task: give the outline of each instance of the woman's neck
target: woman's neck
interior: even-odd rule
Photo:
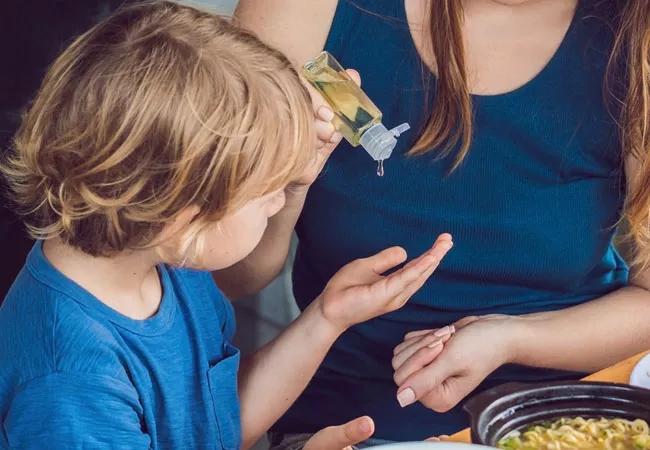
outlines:
[[[94,257],[68,245],[57,239],[50,239],[43,242],[43,251],[45,256],[51,264],[66,276],[81,286],[103,303],[120,313],[132,319],[142,320],[152,316],[157,312],[162,298],[162,287],[156,266],[160,262],[155,252],[151,250],[126,251],[110,257]]]

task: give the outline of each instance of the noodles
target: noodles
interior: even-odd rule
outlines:
[[[522,430],[512,431],[498,442],[498,448],[505,450],[650,450],[650,429],[646,421],[639,419],[633,421],[622,419],[599,419],[579,417],[575,418],[562,418],[554,421],[532,425]]]

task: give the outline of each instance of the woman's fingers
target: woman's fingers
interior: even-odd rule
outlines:
[[[407,333],[404,337],[404,341],[415,338],[420,337],[423,335],[433,332],[436,329],[426,329],[422,330],[418,330]]]
[[[423,337],[418,341],[403,349],[394,355],[391,362],[394,370],[398,369],[415,353],[422,348],[430,348],[435,347],[444,343],[442,338],[430,334]]]
[[[399,386],[410,376],[431,363],[442,353],[444,346],[444,342],[441,340],[434,344],[420,347],[416,350],[407,358],[402,361],[396,368],[393,377],[395,383]]]
[[[323,145],[331,144],[332,150],[341,141],[342,137],[341,133],[337,132],[332,122],[335,116],[332,109],[320,95],[315,96],[315,91],[310,87],[310,91],[312,94],[312,100],[316,121],[316,134],[322,146]],[[353,80],[360,86],[361,81],[359,73],[353,69],[347,69],[346,71]]]
[[[354,80],[356,84],[360,86],[361,84],[361,79],[360,75],[356,70],[352,69],[346,69],[346,71],[350,77]]]
[[[397,370],[418,351],[423,348],[434,348],[439,346],[442,347],[451,337],[451,333],[443,336],[437,336],[432,333],[422,337],[417,341],[408,346],[404,347],[398,352],[395,353],[392,362],[393,369]]]
[[[397,354],[406,348],[420,341],[421,338],[427,335],[431,334],[439,337],[443,337],[447,335],[453,334],[455,331],[455,325],[445,326],[440,328],[423,330],[416,331],[406,334],[403,342],[396,346],[393,353]]]
[[[481,316],[467,316],[463,318],[454,323],[454,326],[458,329],[460,329],[468,325],[481,319]]]
[[[330,108],[326,106],[320,106],[317,112],[317,117],[315,121],[315,125],[316,135],[319,141],[320,141],[324,144],[334,142],[335,134],[341,134],[336,132],[335,128],[331,121],[334,117],[334,114]],[[340,140],[339,136],[338,140]]]

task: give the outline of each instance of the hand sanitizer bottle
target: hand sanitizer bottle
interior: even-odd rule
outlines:
[[[305,64],[303,68],[303,75],[307,80],[323,97],[332,108],[335,116],[333,120],[335,128],[340,132],[352,146],[362,146],[378,164],[377,174],[383,177],[383,161],[389,158],[397,142],[396,138],[402,133],[410,128],[407,122],[389,130],[382,123],[382,113],[354,81],[329,52],[322,52],[319,56]]]

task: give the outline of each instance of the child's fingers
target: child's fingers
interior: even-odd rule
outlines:
[[[374,302],[378,301],[382,306],[384,312],[394,311],[404,305],[409,298],[422,286],[435,270],[440,262],[438,258],[430,254],[425,254],[417,264],[408,265],[388,276],[382,277],[379,274],[382,269],[387,270],[385,266],[374,265],[375,275],[380,278],[372,284],[361,287],[362,291],[358,295],[361,297],[372,300]],[[451,242],[444,242],[438,245],[445,247],[451,248]],[[402,256],[406,256],[405,251]]]
[[[357,295],[367,296],[371,298],[376,297],[379,293],[374,283],[383,279],[381,274],[394,267],[402,263],[407,258],[406,251],[400,247],[391,247],[369,257],[355,260],[345,266],[337,273],[354,283],[359,291]]]
[[[403,348],[399,351],[395,351],[391,362],[394,370],[396,370],[411,356],[421,348],[428,347],[432,347],[443,343],[443,338],[430,334],[420,338],[420,339]]]
[[[401,362],[395,370],[393,377],[396,384],[399,386],[410,376],[431,363],[443,352],[444,345],[442,341],[438,341],[437,345],[431,346],[422,346],[406,359]]]
[[[416,284],[419,279],[427,272],[427,268],[433,265],[435,262],[431,256],[422,259],[421,264],[416,265],[409,268],[404,268],[394,273],[379,280],[371,285],[369,292],[371,297],[386,300],[393,302],[400,302],[408,296],[407,287]]]
[[[303,448],[305,450],[341,450],[358,443],[367,440],[374,432],[374,423],[370,417],[365,416],[353,420],[343,425],[329,427],[322,430],[313,435],[308,441]]]
[[[433,436],[425,440],[427,441],[436,442],[447,441],[451,441],[451,439],[449,435],[441,435],[437,436]]]
[[[411,261],[396,272],[383,279],[382,288],[387,283],[391,283],[390,279],[401,278],[403,283],[405,279],[413,281],[421,274],[426,271],[433,261],[433,258],[442,257],[444,253],[440,256],[441,249],[438,249],[438,253],[434,253],[437,247],[445,246],[449,245],[451,249],[451,243],[444,235],[440,235],[430,250]],[[375,274],[380,275],[405,261],[407,256],[405,250],[400,247],[391,247],[367,258],[360,259],[354,262],[360,265],[365,265],[369,263]],[[427,261],[423,260],[427,257]]]
[[[391,247],[369,257],[360,259],[355,262],[357,264],[365,270],[371,270],[375,275],[380,275],[405,261],[407,257],[406,251],[400,247]]]
[[[386,277],[377,284],[383,283],[384,295],[394,297],[401,293],[410,296],[418,289],[435,270],[444,256],[452,247],[452,242],[447,240],[436,241],[436,242],[430,251],[425,254],[414,264],[408,264],[400,270]],[[421,276],[426,274],[426,277]]]
[[[427,253],[428,254],[434,257],[437,261],[439,263],[446,254],[453,246],[453,242],[449,234],[442,234],[436,241],[432,247]]]
[[[444,243],[451,243],[453,246],[453,243],[451,235],[447,233],[440,234],[430,249],[425,252],[418,257],[410,261],[403,268],[409,268],[419,263],[425,257],[432,254],[432,251]]]
[[[449,250],[453,244],[451,241],[443,241],[440,243],[436,243],[431,251],[422,258],[424,259],[412,268],[414,270],[419,267],[426,267],[426,263],[428,266],[420,276],[413,282],[406,285],[400,293],[396,295],[389,306],[389,310],[395,310],[401,308],[423,285],[430,277],[439,265],[442,259]]]

